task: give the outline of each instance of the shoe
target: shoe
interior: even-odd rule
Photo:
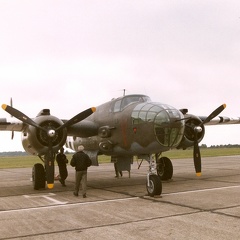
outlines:
[[[86,198],[87,197],[86,194],[83,194],[83,198]]]
[[[73,193],[74,196],[78,196],[78,193],[74,192]]]

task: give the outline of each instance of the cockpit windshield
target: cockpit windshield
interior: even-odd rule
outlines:
[[[114,104],[112,106],[111,111],[113,112],[117,112],[121,111],[131,104],[133,103],[140,102],[148,102],[152,100],[147,96],[145,95],[127,95],[129,96],[125,96],[119,99],[115,100]]]

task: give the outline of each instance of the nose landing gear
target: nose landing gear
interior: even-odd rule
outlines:
[[[150,162],[149,163],[149,171],[147,175],[147,180],[146,184],[147,192],[149,196],[154,197],[156,195],[161,195],[162,191],[162,185],[161,178],[157,175],[155,165],[155,163],[152,157],[150,155],[150,159],[146,161]]]

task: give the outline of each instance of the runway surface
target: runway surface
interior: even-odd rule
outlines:
[[[182,159],[172,160],[174,169],[173,180],[163,183],[163,192],[161,197],[146,197],[146,174],[149,167],[145,161],[139,170],[136,161],[132,166],[130,179],[127,172],[123,172],[123,178],[115,178],[113,164],[103,164],[98,167],[90,167],[88,174],[88,185],[87,198],[82,198],[81,194],[77,197],[73,196],[74,180],[74,169],[68,165],[69,176],[66,182],[67,187],[62,187],[60,183],[56,181],[54,190],[33,190],[31,179],[31,168],[7,169],[0,169],[0,239],[59,239],[112,239],[190,239],[225,239],[240,239],[240,156],[230,156],[226,157],[202,158],[202,177],[196,178],[192,159]]]

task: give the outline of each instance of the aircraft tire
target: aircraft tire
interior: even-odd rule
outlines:
[[[34,165],[32,171],[32,176],[33,186],[34,190],[37,190],[41,188],[45,188],[45,171],[43,165],[39,163],[38,163]]]
[[[160,180],[166,180],[164,181],[171,179],[173,175],[173,167],[172,163],[170,159],[166,157],[162,157],[160,160],[164,162],[164,168],[160,169],[157,168],[157,172],[158,176],[162,179]]]
[[[160,177],[157,175],[151,175],[149,176],[150,186],[147,185],[147,183],[146,183],[147,191],[149,196],[154,197],[156,195],[161,195],[162,191],[162,183]]]

